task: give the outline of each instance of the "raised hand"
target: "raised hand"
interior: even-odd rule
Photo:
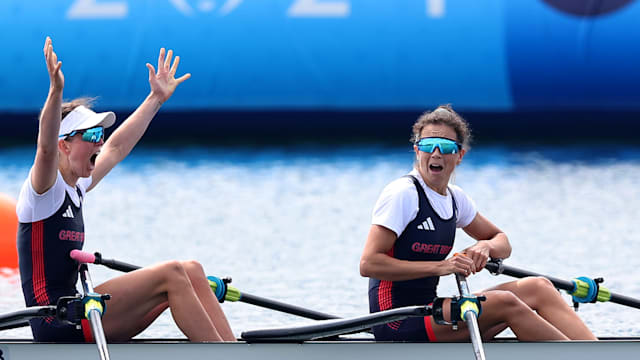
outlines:
[[[191,77],[190,72],[176,79],[175,77],[181,57],[177,56],[171,65],[173,51],[169,50],[165,57],[165,49],[161,47],[158,60],[158,69],[157,74],[152,64],[147,63],[146,65],[149,70],[149,81],[151,88],[152,94],[157,95],[161,102],[164,102],[170,98],[178,85]]]
[[[50,79],[50,84],[51,88],[58,90],[62,90],[64,87],[64,76],[61,70],[62,62],[58,61],[57,54],[53,50],[52,41],[50,37],[47,37],[45,43],[43,51],[45,56],[45,59]]]

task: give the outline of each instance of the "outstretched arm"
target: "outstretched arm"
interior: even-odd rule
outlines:
[[[510,256],[511,252],[511,246],[505,233],[489,220],[479,213],[477,213],[473,221],[463,229],[468,234],[479,242],[469,247],[462,252],[474,260],[474,273],[482,270],[486,264],[489,257],[500,258],[506,258]]]
[[[152,64],[146,63],[149,73],[149,80],[151,92],[143,102],[127,119],[122,125],[118,127],[105,143],[96,161],[96,166],[92,174],[92,183],[88,190],[92,189],[112,168],[126,157],[141,138],[150,123],[164,102],[170,98],[178,85],[192,76],[188,73],[176,79],[175,76],[180,60],[178,55],[171,65],[173,50],[168,51],[165,59],[165,51],[163,47],[159,53],[157,74]]]
[[[45,192],[54,185],[56,179],[58,166],[58,135],[61,119],[61,108],[64,84],[64,77],[61,69],[62,63],[58,60],[57,55],[53,50],[51,37],[47,37],[45,42],[44,49],[45,60],[50,79],[50,85],[49,92],[40,116],[36,155],[31,175],[31,182],[36,193],[41,194]]]

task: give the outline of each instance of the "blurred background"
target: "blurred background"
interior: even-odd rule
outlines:
[[[0,77],[0,192],[15,200],[33,162],[38,126],[38,114],[49,88],[42,50],[46,36],[51,36],[66,79],[64,97],[97,96],[96,110],[117,112],[119,126],[149,92],[147,62],[156,66],[159,47],[171,48],[181,59],[178,75],[192,73],[160,111],[136,149],[92,193],[85,207],[86,249],[141,265],[174,258],[196,258],[215,275],[232,275],[241,290],[348,317],[367,313],[367,280],[358,275],[358,261],[369,227],[371,210],[383,186],[412,169],[411,126],[421,113],[449,103],[469,121],[475,140],[454,180],[474,198],[480,211],[508,233],[515,249],[510,264],[561,277],[604,276],[612,291],[640,298],[640,285],[635,274],[639,261],[619,256],[638,249],[639,230],[634,226],[640,209],[640,86],[640,51],[639,2],[631,0],[493,0],[479,1],[421,0],[382,1],[360,0],[81,0],[34,1],[3,0],[0,4],[0,43],[4,44]],[[582,306],[580,313],[598,336],[640,335],[640,315],[613,303]],[[255,327],[289,324],[296,319],[242,304],[223,304],[236,333]],[[14,263],[5,259],[5,276],[0,278],[0,313],[24,307]],[[181,336],[167,312],[142,337]],[[509,279],[480,274],[469,283],[474,291]],[[9,255],[15,244],[15,234],[5,226],[2,252]],[[94,268],[96,283],[116,275],[113,271]],[[443,297],[456,292],[453,279],[441,281]],[[456,249],[467,247],[473,242],[460,230]],[[0,336],[30,337],[29,329],[17,329]]]
[[[410,125],[421,112],[447,102],[470,119],[478,140],[493,138],[522,140],[535,136],[561,139],[604,135],[598,130],[603,120],[621,130],[616,136],[634,140],[630,129],[637,130],[637,113],[640,109],[639,30],[635,23],[640,5],[632,0],[572,1],[568,0],[484,1],[413,0],[393,1],[338,0],[186,0],[140,1],[125,0],[7,1],[0,4],[5,70],[0,76],[0,109],[3,119],[0,130],[4,141],[33,140],[37,127],[33,124],[49,88],[42,53],[45,35],[51,36],[68,79],[64,97],[99,96],[98,108],[118,111],[120,121],[140,103],[148,91],[146,61],[156,65],[159,47],[172,48],[182,59],[180,71],[194,74],[165,105],[144,142],[192,140],[206,134],[207,141],[250,136],[288,138],[326,137],[348,140],[367,138],[405,140]]]

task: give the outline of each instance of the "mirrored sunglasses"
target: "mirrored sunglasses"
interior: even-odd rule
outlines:
[[[104,131],[102,126],[92,128],[83,130],[75,130],[70,133],[61,135],[60,134],[59,138],[63,138],[72,137],[77,134],[82,134],[81,140],[88,142],[97,143],[102,140],[104,136]]]
[[[437,147],[441,154],[453,154],[458,153],[458,151],[462,149],[462,145],[453,140],[445,138],[435,137],[429,137],[425,138],[421,138],[416,144],[416,145],[421,152],[433,153]]]

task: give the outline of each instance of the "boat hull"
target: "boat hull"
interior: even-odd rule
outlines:
[[[379,359],[390,360],[402,354],[402,360],[434,358],[469,359],[473,356],[471,344],[463,343],[386,343],[360,340],[336,341],[332,342],[318,341],[299,343],[193,343],[182,341],[138,341],[129,343],[109,344],[111,358],[121,360],[138,360],[146,358],[159,359],[219,359],[232,358],[237,360],[246,359],[274,360],[299,359],[311,360],[364,359],[372,360]],[[500,341],[485,343],[485,350],[488,359],[522,360],[535,359],[558,359],[570,357],[585,360],[589,359],[634,358],[640,353],[640,339],[607,340],[597,342],[591,341],[534,342]],[[35,343],[28,341],[0,341],[1,357],[5,360],[49,358],[71,360],[84,360],[97,357],[97,350],[95,344],[57,344]]]

